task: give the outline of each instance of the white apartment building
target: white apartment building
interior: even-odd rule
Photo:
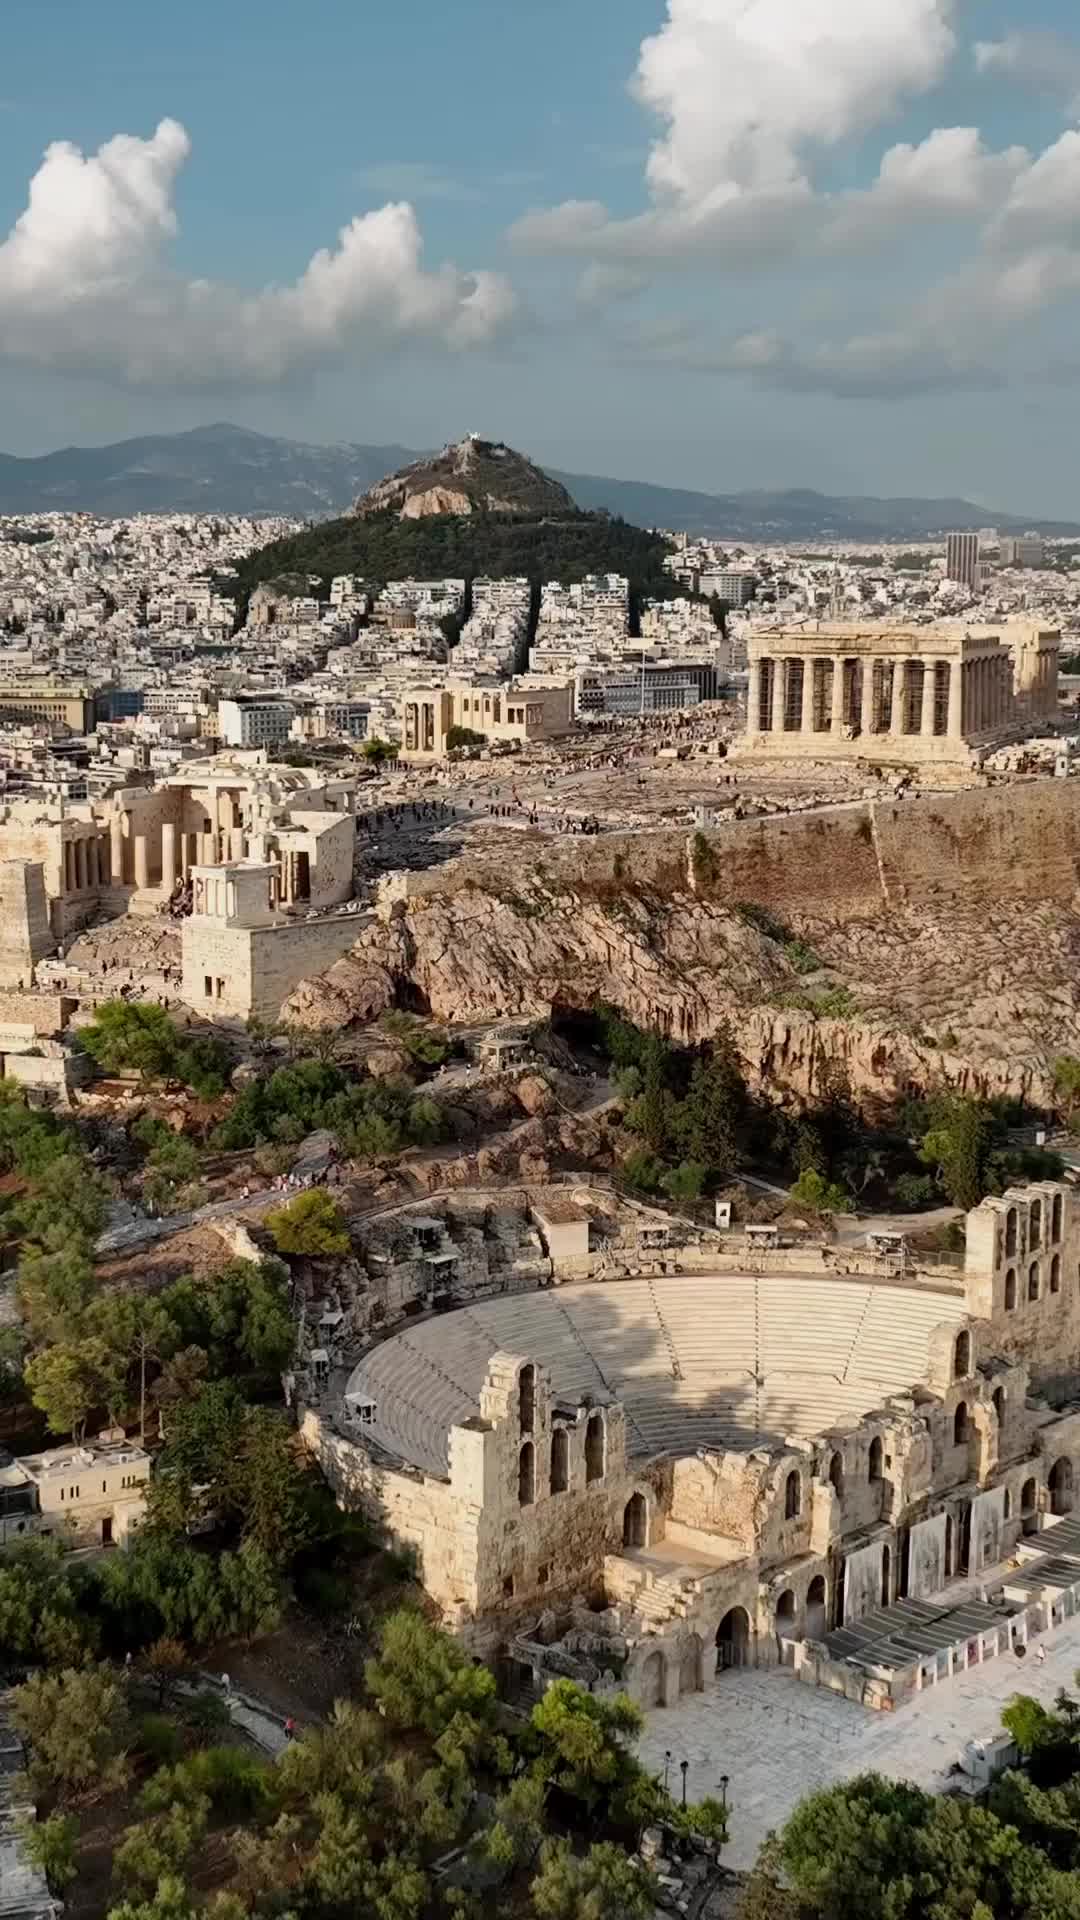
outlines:
[[[220,700],[218,706],[218,734],[224,744],[233,747],[262,747],[281,743],[288,739],[294,711],[289,701],[238,697]]]

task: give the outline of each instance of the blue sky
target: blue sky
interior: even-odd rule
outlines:
[[[718,490],[799,484],[829,491],[962,494],[1011,510],[1079,517],[1080,25],[1063,0],[562,0],[528,8],[494,0],[374,7],[369,0],[189,0],[179,9],[126,0],[4,0],[0,104],[0,448],[21,453],[222,419],[310,440],[351,439],[429,445],[471,429],[506,438],[554,465]]]

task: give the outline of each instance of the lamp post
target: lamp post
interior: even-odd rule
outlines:
[[[721,1792],[723,1809],[726,1813],[727,1807],[727,1797],[729,1782],[729,1776],[725,1774],[720,1777],[718,1784]]]
[[[669,1787],[669,1775],[672,1756],[671,1750],[665,1750],[664,1757],[664,1790],[667,1794]]]
[[[680,1763],[680,1769],[682,1777],[682,1806],[685,1807],[687,1798],[687,1778],[689,1766],[689,1760],[683,1759]]]

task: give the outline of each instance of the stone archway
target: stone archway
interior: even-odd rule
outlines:
[[[648,1543],[648,1508],[644,1495],[639,1491],[633,1494],[628,1502],[624,1511],[622,1536],[624,1549],[645,1548]]]
[[[730,1609],[723,1617],[718,1627],[715,1640],[717,1654],[716,1669],[718,1673],[751,1664],[751,1642],[750,1619],[744,1607],[737,1606]]]
[[[1061,1457],[1052,1467],[1048,1476],[1047,1485],[1051,1502],[1051,1510],[1054,1515],[1065,1515],[1073,1511],[1074,1497],[1074,1480],[1072,1464],[1067,1458]]]
[[[827,1587],[825,1577],[819,1574],[811,1582],[807,1591],[806,1610],[806,1637],[811,1640],[821,1640],[827,1630]]]
[[[796,1637],[796,1627],[797,1605],[795,1593],[790,1589],[785,1589],[779,1596],[776,1602],[775,1614],[776,1630],[780,1636],[789,1639]]]
[[[655,1650],[648,1655],[642,1667],[640,1681],[640,1696],[642,1705],[647,1709],[665,1705],[665,1690],[666,1668],[663,1654],[659,1650]]]

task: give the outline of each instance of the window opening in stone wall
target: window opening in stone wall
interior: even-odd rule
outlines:
[[[564,1428],[556,1428],[553,1432],[551,1442],[550,1469],[550,1490],[553,1495],[567,1490],[569,1479],[569,1447],[568,1434]]]
[[[531,1364],[522,1368],[519,1377],[519,1400],[520,1430],[523,1435],[533,1432],[535,1407],[535,1369]]]
[[[798,1517],[801,1507],[801,1486],[798,1472],[793,1470],[788,1474],[785,1487],[785,1519],[789,1520]]]
[[[968,1411],[966,1403],[961,1401],[955,1409],[953,1428],[954,1445],[962,1445],[967,1443],[968,1435]]]
[[[518,1489],[519,1505],[524,1506],[534,1503],[534,1450],[532,1442],[526,1442],[521,1448],[519,1458],[519,1476]]]
[[[1017,1300],[1017,1287],[1015,1270],[1011,1268],[1006,1272],[1005,1285],[1005,1310],[1010,1311],[1015,1309]]]
[[[880,1437],[875,1437],[871,1443],[868,1464],[868,1479],[872,1483],[882,1480],[883,1445]]]
[[[589,1418],[586,1430],[585,1450],[586,1468],[586,1483],[590,1484],[603,1478],[604,1472],[604,1425],[602,1415],[595,1413]]]
[[[969,1332],[963,1330],[956,1339],[954,1351],[954,1367],[953,1374],[954,1380],[966,1378],[971,1371],[971,1337]]]

